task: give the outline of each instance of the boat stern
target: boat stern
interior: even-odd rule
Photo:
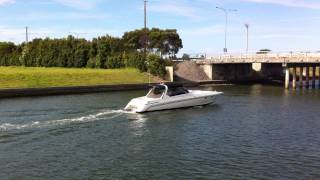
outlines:
[[[126,111],[134,112],[137,113],[141,113],[146,111],[148,107],[147,108],[147,103],[148,103],[145,99],[144,97],[140,97],[142,98],[137,98],[133,99],[128,103],[124,109]]]

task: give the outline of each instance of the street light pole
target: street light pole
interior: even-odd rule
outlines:
[[[26,43],[27,45],[29,41],[29,37],[28,26],[26,26],[25,29]]]
[[[246,50],[246,55],[248,55],[249,47],[249,28],[250,26],[247,22],[245,25],[247,37]]]
[[[229,14],[227,13],[231,12],[235,12],[238,10],[234,9],[227,9],[219,7],[216,7],[217,9],[222,10],[225,14],[225,49],[224,47],[223,52],[226,54],[228,52],[227,45],[227,40],[228,24],[228,16]]]

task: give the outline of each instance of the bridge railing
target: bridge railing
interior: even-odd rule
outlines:
[[[254,62],[268,62],[272,63],[272,62],[276,63],[295,62],[320,62],[320,52],[282,52],[278,53],[274,53],[256,54],[250,53],[252,54],[227,54],[221,55],[209,56],[205,59],[199,60],[196,61],[201,61],[209,63],[233,63]]]

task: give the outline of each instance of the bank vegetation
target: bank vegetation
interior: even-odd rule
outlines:
[[[166,60],[172,59],[183,46],[179,35],[176,30],[168,29],[163,30],[157,28],[147,29],[147,35],[146,37],[143,29],[136,30],[124,33],[123,37],[115,37],[107,35],[88,40],[71,36],[59,39],[52,39],[48,38],[42,39],[35,39],[31,42],[19,44],[18,45],[11,42],[0,42],[0,66],[44,67],[77,68],[108,69],[136,68],[143,72],[149,72],[157,76],[164,76]],[[144,48],[146,44],[148,54],[144,53]]]

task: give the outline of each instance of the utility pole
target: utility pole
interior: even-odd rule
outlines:
[[[223,52],[226,54],[228,52],[227,45],[227,39],[228,23],[228,13],[231,12],[235,12],[238,10],[234,9],[227,9],[219,7],[215,7],[218,9],[224,12],[225,14],[225,49],[224,47]]]
[[[26,39],[26,44],[28,44],[29,40],[28,27],[28,26],[25,27]]]
[[[148,36],[147,34],[147,0],[144,0],[144,49],[145,57],[146,59],[147,51]]]
[[[147,24],[147,0],[144,0],[144,41],[143,39],[144,45],[144,58],[145,64],[146,62],[149,67],[149,65],[147,61],[147,53],[148,39]],[[148,81],[149,85],[151,84],[150,69],[151,68],[147,67],[149,76]]]
[[[249,28],[250,26],[247,22],[245,25],[247,38],[246,47],[246,55],[248,55],[249,47]]]

